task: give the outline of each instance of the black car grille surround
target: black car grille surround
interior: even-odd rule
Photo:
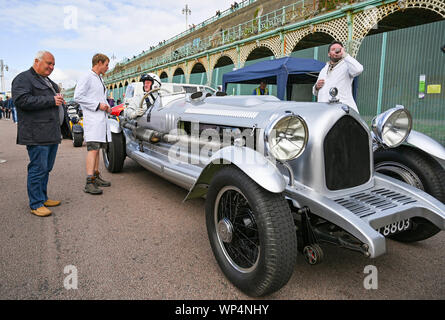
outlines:
[[[366,183],[370,178],[370,157],[369,140],[367,132],[352,116],[344,116],[338,120],[325,137],[324,144],[324,155],[325,169],[326,185],[328,189],[334,191],[357,186]]]

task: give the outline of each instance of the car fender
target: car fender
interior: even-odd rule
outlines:
[[[234,165],[242,171],[259,185],[265,189],[273,193],[280,193],[284,191],[286,187],[286,181],[274,163],[255,150],[246,147],[232,146],[228,146],[213,154],[209,162],[204,168],[196,181],[183,201],[204,196],[207,192],[209,186],[214,174],[224,166],[229,165]]]
[[[122,132],[122,128],[120,126],[119,121],[116,121],[118,120],[112,118],[108,118],[107,121],[110,128],[110,131],[113,133],[120,133]]]
[[[445,160],[445,149],[440,143],[426,135],[422,133],[412,130],[409,135],[406,141],[409,144],[435,157],[440,159]]]

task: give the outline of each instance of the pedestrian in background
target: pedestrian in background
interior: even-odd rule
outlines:
[[[11,111],[13,121],[16,125],[17,123],[17,114],[15,105],[12,98],[9,101],[10,113]]]
[[[106,148],[108,141],[111,141],[111,133],[107,122],[108,114],[112,111],[107,101],[107,90],[102,78],[108,69],[109,59],[105,54],[95,54],[92,59],[92,69],[78,81],[74,94],[74,100],[81,106],[83,113],[84,138],[86,142],[87,146],[86,171],[87,175],[84,192],[92,194],[102,194],[103,190],[98,188],[111,186],[110,182],[104,180],[101,176],[99,171],[100,155],[100,149]]]
[[[114,100],[110,95],[107,99],[107,101],[110,107],[113,108],[114,106],[115,101]]]
[[[12,97],[18,113],[17,144],[26,145],[30,161],[28,165],[27,188],[30,208],[32,213],[38,216],[49,216],[52,212],[46,207],[52,207],[60,205],[61,201],[48,199],[47,190],[49,175],[54,165],[59,143],[61,142],[60,117],[64,101],[58,90],[58,85],[47,77],[54,71],[55,57],[48,51],[39,51],[35,57],[33,66],[28,70],[21,73],[15,77],[12,83]]]
[[[267,84],[265,80],[261,80],[260,82],[260,86],[253,90],[252,95],[268,95],[269,93],[267,88]]]
[[[7,96],[6,95],[6,100],[4,104],[4,110],[5,118],[6,120],[10,120],[10,101],[11,99]]]
[[[4,104],[3,97],[0,97],[0,120],[2,119],[3,115],[3,106]]]
[[[345,104],[359,112],[352,93],[352,83],[355,78],[363,72],[363,66],[355,59],[348,54],[345,50],[342,43],[334,40],[328,47],[328,54],[329,60],[324,68],[320,72],[316,83],[313,88],[313,94],[318,97],[318,102],[328,102],[331,98],[329,92],[331,88],[336,87],[338,90],[338,95],[337,97],[341,103]]]

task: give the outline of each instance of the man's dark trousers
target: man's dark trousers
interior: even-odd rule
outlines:
[[[27,149],[30,161],[28,165],[28,172],[27,185],[30,209],[34,210],[43,206],[44,202],[48,200],[47,189],[49,174],[53,168],[58,148],[58,144],[51,144],[49,145],[27,145]]]

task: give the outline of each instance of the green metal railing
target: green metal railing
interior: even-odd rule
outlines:
[[[247,39],[260,34],[275,30],[280,27],[293,24],[299,21],[303,24],[309,19],[329,11],[336,10],[340,10],[350,5],[363,5],[363,3],[377,3],[381,1],[347,0],[299,0],[299,1],[254,18],[246,22],[224,30],[200,40],[199,42],[189,42],[174,51],[155,57],[139,66],[130,68],[117,73],[113,73],[106,77],[105,81],[107,84],[119,80],[125,79],[170,63],[201,53]],[[179,39],[196,30],[188,30],[166,41],[161,46],[167,45]],[[217,18],[213,17],[198,25],[200,27],[213,22]],[[250,1],[246,0],[241,3],[238,9],[246,6],[256,1]],[[125,62],[127,64],[151,52],[150,51]],[[229,9],[223,12],[226,16],[233,11]],[[140,71],[136,70],[140,67]]]
[[[191,33],[196,31],[224,17],[253,3],[258,0],[244,0],[237,4],[237,7],[229,8],[210,18],[209,18],[195,26],[186,30],[179,34],[167,40],[161,42],[157,45],[152,47],[150,50],[144,51],[138,55],[130,59],[125,58],[118,64],[124,65],[129,63],[140,58],[149,54],[157,50],[167,46],[171,43],[188,35]]]
[[[108,84],[117,81],[124,80],[148,71],[182,59],[214,49],[229,45],[237,41],[242,41],[267,32],[272,32],[278,28],[287,25],[287,27],[297,24],[304,23],[308,19],[326,11],[342,9],[347,5],[369,3],[379,1],[347,0],[299,0],[297,2],[257,17],[248,21],[227,29],[221,31],[198,42],[189,42],[172,52],[159,56],[155,57],[137,66],[125,68],[125,65],[159,48],[143,53],[132,59],[122,63],[118,66],[126,69],[119,72],[110,71],[105,77],[105,83]],[[197,26],[197,29],[214,22],[218,19],[257,1],[255,0],[246,0],[239,3],[237,10],[228,9],[222,12],[220,16],[208,19]],[[164,42],[161,46],[166,46],[172,42],[181,38],[196,30],[188,30]]]
[[[293,4],[283,7],[272,12],[255,18],[247,22],[228,29],[221,32],[220,41],[216,40],[212,41],[214,36],[211,36],[201,42],[206,44],[198,47],[207,48],[209,43],[214,47],[214,45],[222,45],[266,31],[284,25],[297,19],[305,19],[323,12],[340,8],[345,5],[362,2],[365,0],[301,0]],[[131,59],[126,59],[120,62],[122,64],[127,64],[154,51],[166,46],[173,42],[186,36],[191,33],[220,19],[257,1],[258,0],[244,0],[238,4],[237,8],[229,8],[193,27],[163,42],[149,50],[145,51]],[[200,51],[187,49],[193,45],[190,43],[179,49],[179,58],[184,57],[181,53],[196,53]],[[164,57],[157,58],[157,62],[148,66],[150,68],[159,64],[164,64],[171,61],[171,57]],[[173,54],[173,60],[175,55],[178,56],[178,54]]]
[[[214,48],[216,48],[263,33],[300,20],[302,21],[323,11],[334,2],[338,6],[362,1],[358,0],[326,1],[326,4],[322,1],[306,0],[300,0],[292,4],[262,15],[243,23],[221,31],[215,34],[202,39],[197,43],[189,42],[172,52],[156,57],[145,63],[141,66],[141,71],[152,69],[205,51]],[[129,77],[138,73],[136,66],[117,73],[112,74],[106,78],[106,83],[108,83]],[[190,31],[186,31],[166,41],[166,45],[190,33]],[[213,18],[205,20],[205,25],[214,22]],[[243,1],[245,7],[255,1]],[[126,62],[128,63],[140,57],[141,55]],[[227,14],[231,13],[226,10]]]

